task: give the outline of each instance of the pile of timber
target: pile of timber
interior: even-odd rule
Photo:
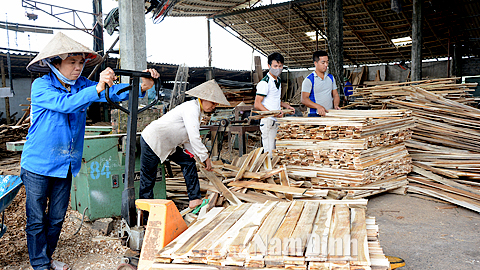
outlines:
[[[237,105],[242,102],[249,105],[254,103],[255,95],[255,89],[253,84],[249,82],[243,82],[221,79],[217,81],[220,87],[223,91],[227,99],[234,108]]]
[[[14,126],[6,125],[7,124],[0,125],[0,157],[5,156],[7,156],[6,146],[6,142],[12,142],[16,141],[25,140],[25,138],[28,132],[29,127],[30,123],[27,123],[23,124]]]
[[[225,269],[221,266],[260,267],[290,269],[390,269],[390,265],[379,243],[378,236],[378,228],[373,217],[365,217],[365,207],[367,200],[332,200],[305,202],[301,201],[287,202],[275,202],[271,201],[261,204],[249,204],[233,205],[226,208],[214,208],[200,218],[183,233],[157,253],[151,269],[179,269],[183,267],[190,269]],[[196,264],[183,266],[181,264]]]
[[[406,145],[413,161],[413,172],[407,177],[410,182],[408,191],[425,195],[432,196],[475,211],[480,212],[480,110],[435,94],[417,86],[409,87],[410,94],[406,100],[391,100],[390,103],[396,107],[411,110],[415,121],[412,138]]]
[[[389,105],[389,101],[393,99],[400,100],[405,100],[410,95],[412,84],[416,87],[451,100],[452,100],[465,104],[474,104],[475,100],[470,92],[475,91],[476,83],[458,84],[455,83],[458,78],[440,78],[442,79],[437,79],[397,83],[380,85],[372,87],[360,88],[355,88],[353,97],[356,97],[355,101],[350,103],[347,107],[379,109],[391,108],[396,106]]]
[[[280,163],[287,166],[287,170],[291,178],[310,181],[315,188],[333,187],[371,187],[373,190],[350,190],[348,194],[354,198],[363,197],[401,187],[407,183],[406,176],[411,170],[411,160],[404,142],[411,138],[414,121],[409,110],[386,110],[376,111],[344,110],[328,112],[327,117],[313,118],[297,118],[293,117],[279,119],[280,126],[277,135],[277,142],[275,152],[280,159]]]

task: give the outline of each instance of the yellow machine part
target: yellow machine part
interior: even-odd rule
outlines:
[[[135,203],[137,208],[149,212],[149,216],[141,251],[138,270],[145,270],[150,268],[154,261],[156,252],[161,249],[173,240],[184,231],[188,228],[176,206],[171,200],[153,199],[138,199]]]
[[[405,266],[405,261],[403,259],[396,257],[390,256],[386,256],[390,263],[391,267],[391,269],[396,269]]]

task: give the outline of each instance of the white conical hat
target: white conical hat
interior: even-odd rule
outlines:
[[[213,81],[213,79],[201,84],[186,92],[186,94],[188,94],[191,96],[210,101],[216,103],[224,105],[230,106],[230,104],[227,100],[221,89],[214,79]]]
[[[44,64],[41,60],[56,57],[54,56],[59,56],[62,60],[67,58],[69,53],[83,53],[85,58],[91,58],[85,65],[85,67],[92,66],[96,65],[102,61],[102,57],[94,51],[70,38],[61,32],[58,32],[39,54],[27,65],[27,70],[31,72],[49,72],[50,68]]]

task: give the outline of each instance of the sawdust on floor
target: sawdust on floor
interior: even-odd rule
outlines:
[[[91,228],[92,222],[84,222],[79,232],[74,235],[81,223],[82,213],[68,209],[58,245],[53,257],[54,259],[67,263],[73,270],[78,269],[116,269],[119,264],[128,247],[122,245],[121,239],[117,238],[116,232],[119,226],[118,219],[115,223],[114,229],[110,235],[114,240],[106,240],[96,241],[103,236],[101,233]],[[25,231],[26,218],[25,211],[25,189],[22,187],[10,206],[5,211],[5,223],[7,227],[7,231],[0,240],[0,268],[8,270],[27,269],[31,269],[29,262],[28,252]]]

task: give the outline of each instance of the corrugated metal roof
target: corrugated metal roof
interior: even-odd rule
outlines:
[[[251,7],[261,1],[259,0],[181,0],[174,6],[169,16],[181,17],[204,16],[208,17],[249,7]]]
[[[298,0],[290,2],[221,14],[214,17],[215,22],[225,28],[233,30],[243,41],[267,55],[274,52],[280,52],[285,56],[287,65],[291,67],[308,67],[312,65],[311,55],[316,49],[316,41],[311,39],[308,34],[319,29],[320,37],[327,32],[327,0]],[[343,0],[343,35],[344,59],[346,64],[385,63],[404,60],[409,61],[411,57],[411,46],[398,47],[390,40],[411,35],[412,0],[403,1],[403,7],[401,12],[397,13],[391,10],[391,0]],[[465,50],[463,55],[479,55],[480,40],[480,1],[468,0],[457,0],[453,5],[451,1],[441,0],[423,2],[423,58],[435,58],[444,57],[449,54],[448,46],[452,44],[463,45]],[[320,39],[318,49],[327,50],[326,40]],[[451,47],[450,55],[454,54]]]

